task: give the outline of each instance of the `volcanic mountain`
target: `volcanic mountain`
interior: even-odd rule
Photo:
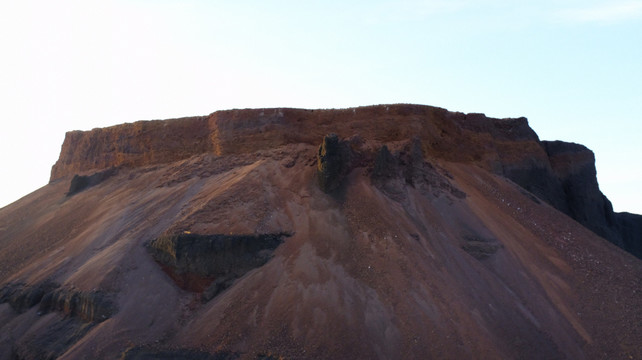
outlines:
[[[592,152],[580,144],[540,141],[525,118],[497,119],[421,105],[382,105],[338,110],[263,109],[219,111],[206,116],[158,121],[143,121],[83,132],[68,132],[48,185],[0,210],[0,359],[81,359],[86,358],[169,359],[641,359],[642,352],[642,216],[615,212],[599,189]]]

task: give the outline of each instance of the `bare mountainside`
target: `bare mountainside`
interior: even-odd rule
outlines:
[[[67,134],[49,185],[0,210],[0,359],[82,358],[297,359],[460,359],[464,358],[577,359],[642,359],[642,276],[640,215],[615,213],[598,188],[592,152],[579,144],[540,141],[525,119],[495,119],[420,105],[384,105],[337,110],[265,109],[220,111],[204,117],[142,122]]]

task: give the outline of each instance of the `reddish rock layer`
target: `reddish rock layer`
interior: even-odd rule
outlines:
[[[99,128],[88,131],[71,131],[66,134],[59,159],[52,168],[51,181],[64,177],[96,169],[104,169],[112,167],[137,167],[152,164],[166,163],[185,158],[198,154],[212,151],[212,145],[209,136],[208,118],[204,117],[194,117],[181,119],[148,121],[143,121],[104,128]]]
[[[502,163],[532,164],[546,163],[546,154],[538,144],[538,137],[529,127],[526,119],[490,119],[481,114],[452,113],[440,108],[416,105],[382,105],[338,110],[258,109],[218,111],[206,117],[195,117],[162,121],[142,121],[83,132],[75,130],[66,134],[59,159],[52,168],[51,181],[79,173],[113,167],[134,167],[172,162],[210,151],[217,155],[248,153],[294,143],[317,144],[324,135],[333,132],[344,138],[356,135],[379,142],[392,142],[417,137],[422,141],[424,152],[431,156],[453,161],[475,162],[486,167],[500,169]]]
[[[67,133],[59,159],[52,168],[51,181],[79,174],[115,167],[128,168],[168,163],[204,153],[211,153],[217,155],[246,154],[290,144],[302,144],[316,145],[327,133],[335,133],[343,138],[357,137],[372,143],[387,143],[419,139],[425,158],[474,164],[508,178],[610,241],[642,258],[642,235],[637,229],[642,228],[639,218],[614,214],[611,204],[598,188],[593,152],[581,145],[558,142],[540,142],[536,134],[529,126],[526,118],[504,119],[489,118],[482,114],[462,114],[431,106],[396,104],[333,110],[277,109],[252,109],[217,111],[208,116],[158,121],[142,121],[83,132],[75,131]]]

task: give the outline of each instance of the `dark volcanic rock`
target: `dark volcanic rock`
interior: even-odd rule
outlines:
[[[622,244],[622,248],[630,252],[637,257],[642,259],[642,215],[634,214],[624,212],[622,213],[615,213],[615,217],[617,225],[617,229],[621,237]]]
[[[390,152],[387,146],[385,144],[377,153],[375,160],[374,167],[372,175],[373,180],[385,179],[389,179],[397,176],[397,161]]]
[[[51,292],[59,286],[59,285],[50,282],[46,282],[32,287],[22,283],[9,283],[0,290],[0,303],[8,302],[14,310],[21,313],[38,304],[45,295]]]
[[[39,314],[43,314],[54,311],[59,312],[65,315],[76,318],[86,322],[101,322],[109,318],[116,313],[116,307],[108,294],[101,291],[84,292],[79,290],[61,287],[57,284],[50,282],[46,282],[36,285],[27,285],[20,283],[9,283],[0,290],[0,303],[8,302],[14,310],[21,313],[39,304]]]
[[[100,183],[108,178],[112,176],[116,173],[116,168],[111,168],[106,170],[97,172],[91,175],[79,175],[77,174],[72,178],[69,189],[66,196],[71,196],[88,188],[96,185]]]
[[[503,175],[534,195],[545,201],[557,209],[569,215],[568,204],[566,200],[566,196],[561,186],[560,181],[554,174],[550,166],[547,164],[532,163],[525,166],[505,165],[503,168]]]
[[[543,145],[549,157],[553,172],[559,180],[563,192],[566,205],[566,209],[561,209],[582,224],[601,236],[611,240],[616,240],[617,235],[614,229],[614,218],[611,204],[601,192],[597,182],[594,153],[582,145],[557,141],[552,142],[544,141]]]
[[[63,288],[59,288],[54,291],[45,294],[42,298],[39,309],[40,313],[45,313],[55,311],[62,313],[69,316],[78,318],[86,322],[101,322],[111,317],[117,310],[115,305],[108,294],[101,291],[82,292],[74,289]]]
[[[488,258],[495,254],[503,246],[494,239],[488,239],[479,237],[471,236],[465,236],[463,244],[462,243],[461,248],[476,259],[479,260],[483,260]]]
[[[403,169],[403,173],[406,183],[413,185],[422,179],[424,171],[422,171],[427,165],[430,170],[434,170],[432,166],[424,161],[422,146],[420,139],[415,136],[412,141],[408,144],[402,153],[400,153],[400,162]]]
[[[424,159],[421,143],[419,139],[415,138],[393,154],[392,154],[386,145],[382,146],[376,154],[372,168],[371,179],[374,185],[396,201],[402,201],[406,196],[405,186],[410,186],[420,190],[426,194],[435,194],[446,193],[460,199],[466,198],[466,194],[453,185],[445,175]]]
[[[642,217],[623,215],[614,213],[611,203],[599,189],[595,165],[594,153],[583,145],[558,141],[542,141],[540,143],[547,157],[545,161],[538,157],[516,163],[503,163],[502,168],[502,174],[519,185],[526,190],[569,216],[595,233],[636,256],[642,258],[642,235],[639,230],[642,226]]]
[[[558,206],[553,202],[549,202],[589,229],[636,256],[642,258],[642,217],[614,213],[611,203],[599,189],[595,165],[594,153],[583,145],[558,141],[544,141],[542,143],[549,157],[553,172],[558,179],[563,193],[564,206]]]
[[[349,169],[350,151],[346,143],[340,140],[336,134],[330,134],[325,136],[323,142],[319,148],[317,158],[317,169],[319,185],[322,190],[327,193],[331,192],[340,186]]]
[[[182,289],[198,292],[204,292],[204,300],[209,300],[226,288],[237,278],[243,275],[250,270],[263,265],[270,259],[274,250],[283,242],[283,238],[289,235],[284,233],[255,235],[205,235],[184,233],[170,236],[162,236],[151,241],[147,247],[154,258]]]

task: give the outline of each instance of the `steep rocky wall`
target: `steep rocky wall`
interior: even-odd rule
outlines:
[[[561,210],[597,234],[603,237],[636,256],[642,259],[642,216],[625,213],[614,213],[612,205],[599,189],[595,164],[595,157],[592,151],[582,145],[558,141],[550,142],[546,141],[542,143],[548,154],[555,175],[559,180],[567,207]]]
[[[26,285],[22,283],[9,283],[0,289],[0,304],[8,302],[15,311],[20,313],[24,312],[33,307],[39,304],[39,313],[43,314],[55,311],[71,317],[79,319],[85,322],[101,322],[111,317],[117,310],[109,294],[99,291],[84,292],[76,289],[63,287],[57,284],[49,282],[33,285]]]
[[[328,133],[334,133],[343,138],[358,135],[367,140],[379,143],[404,140],[417,137],[424,143],[424,152],[431,157],[455,161],[476,162],[485,167],[501,170],[503,164],[514,163],[525,164],[546,162],[546,155],[539,145],[537,136],[529,126],[525,118],[513,119],[492,119],[480,114],[453,113],[441,108],[416,105],[381,105],[337,110],[257,109],[218,111],[207,116],[159,121],[143,121],[87,131],[73,131],[66,134],[59,159],[52,168],[51,181],[85,172],[117,167],[134,167],[172,162],[210,151],[218,155],[246,153],[269,149],[292,143],[315,144]]]
[[[186,158],[201,153],[212,151],[212,145],[208,136],[210,131],[207,117],[192,117],[180,119],[147,121],[142,121],[86,131],[72,131],[67,133],[61,149],[60,157],[53,167],[51,173],[51,181],[64,177],[92,170],[99,170],[122,166],[135,167],[161,163],[166,163]]]
[[[638,218],[614,214],[610,202],[600,191],[597,182],[593,152],[581,145],[558,142],[541,142],[525,118],[505,119],[489,118],[482,114],[465,114],[429,106],[399,104],[328,110],[282,109],[251,109],[218,111],[207,116],[159,121],[143,121],[83,132],[75,131],[67,133],[59,159],[52,168],[51,180],[118,167],[134,167],[173,162],[204,153],[219,155],[242,154],[271,149],[287,144],[300,143],[315,145],[328,134],[333,133],[342,139],[358,138],[378,149],[381,143],[418,139],[425,158],[472,163],[508,178],[600,235],[640,257],[642,251],[632,251],[642,247],[638,229],[642,226]]]
[[[566,205],[565,212],[573,218],[601,236],[616,242],[618,235],[614,229],[615,223],[613,210],[610,202],[601,192],[598,186],[594,153],[583,145],[558,141],[545,141],[541,143],[546,150],[550,160],[554,174],[560,183]]]
[[[566,214],[597,234],[636,256],[642,258],[642,216],[624,213],[620,214],[614,212],[611,203],[600,190],[598,185],[594,153],[583,145],[558,141],[542,141],[541,145],[547,155],[548,164],[522,167],[512,164],[508,167],[504,167],[504,175]]]
[[[617,224],[617,230],[621,235],[622,245],[621,247],[632,253],[634,255],[642,259],[642,215],[640,215],[624,212],[622,213],[615,213],[615,217]]]
[[[147,248],[153,257],[163,268],[166,273],[176,282],[178,286],[186,290],[202,293],[202,300],[206,302],[231,285],[235,280],[251,270],[265,264],[272,256],[274,250],[283,242],[283,238],[290,235],[285,233],[253,235],[227,235],[223,234],[207,235],[184,233],[183,234],[165,235],[150,241]]]

